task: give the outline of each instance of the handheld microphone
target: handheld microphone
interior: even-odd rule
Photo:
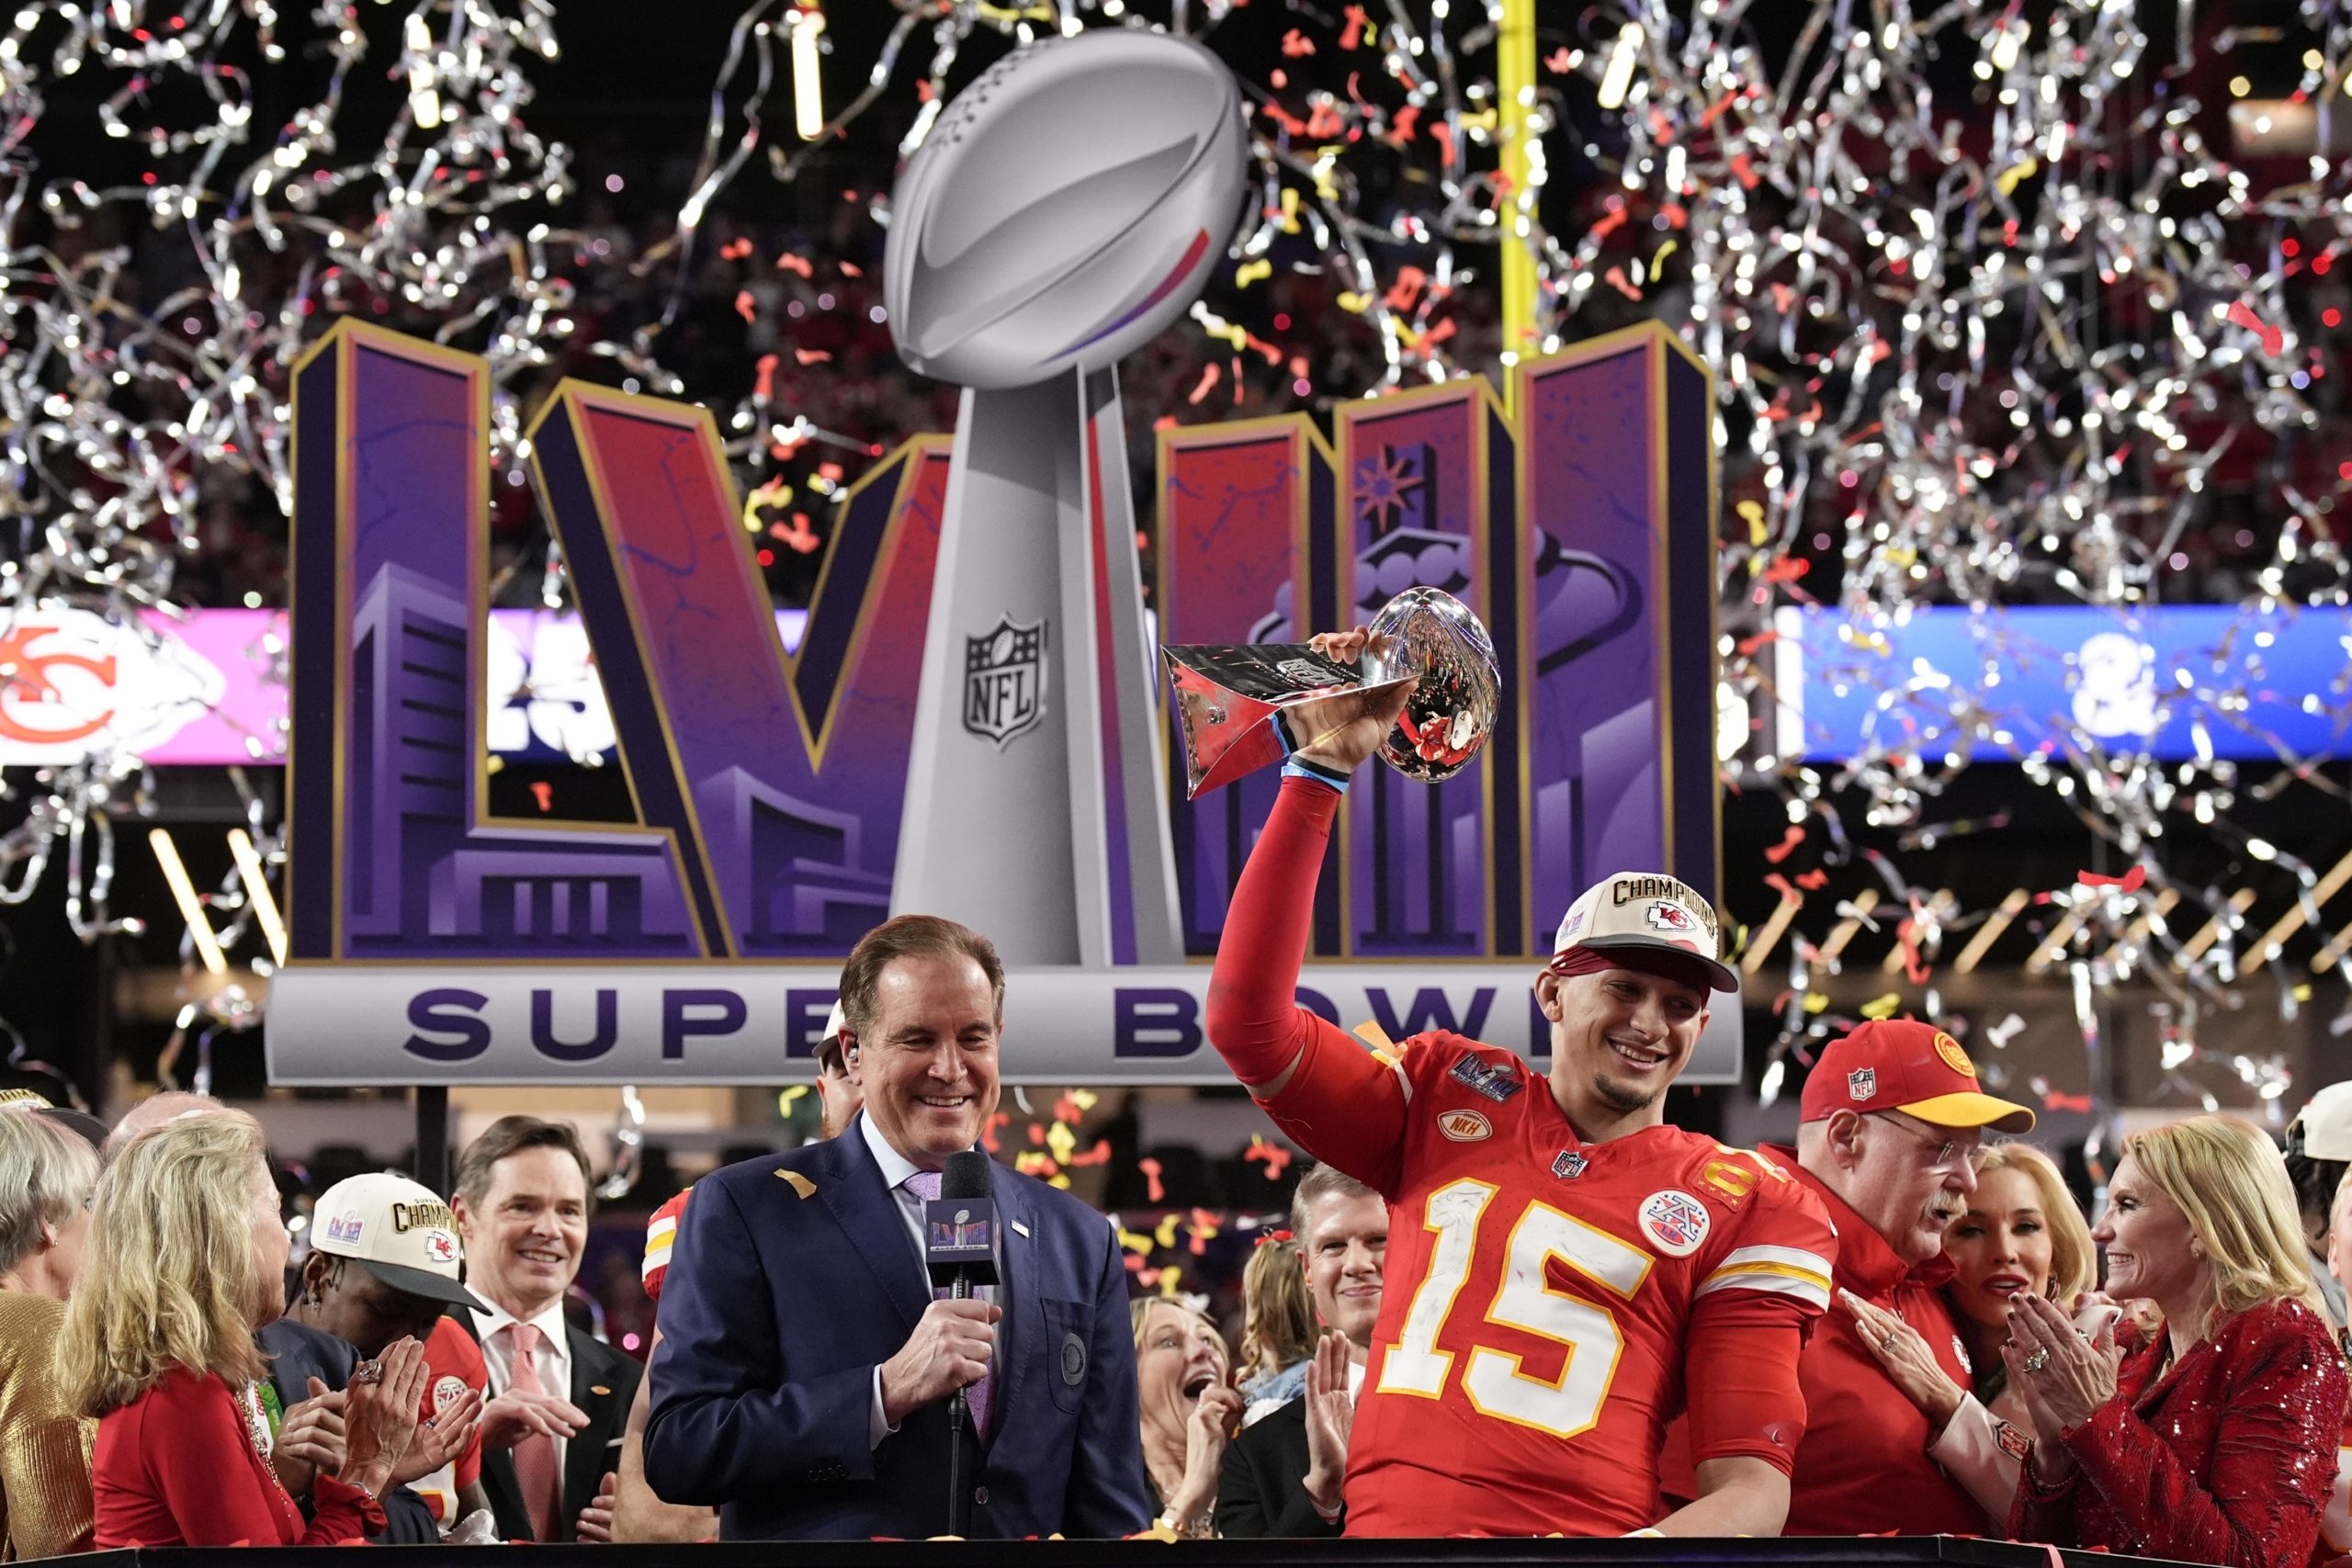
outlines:
[[[925,1262],[933,1286],[948,1286],[952,1300],[969,1300],[976,1286],[996,1284],[996,1213],[991,1195],[992,1162],[979,1150],[966,1150],[948,1156],[944,1167],[939,1198],[926,1201],[924,1216]],[[950,1399],[949,1533],[968,1538],[970,1497],[964,1481],[964,1433],[968,1422],[967,1391],[958,1388]]]

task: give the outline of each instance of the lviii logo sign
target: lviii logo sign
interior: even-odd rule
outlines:
[[[803,633],[786,652],[718,434],[706,411],[567,381],[530,429],[532,477],[569,565],[638,818],[620,825],[495,818],[486,793],[488,378],[475,357],[344,321],[297,367],[288,903],[294,959],[276,978],[266,1040],[278,1083],[802,1080],[849,946],[928,882],[923,856],[958,852],[933,818],[973,768],[1028,765],[1028,750],[1067,730],[1071,821],[1099,825],[1056,847],[1078,885],[1117,887],[1150,852],[1160,803],[1104,784],[1136,773],[1135,736],[1168,733],[1159,694],[1124,689],[1109,653],[1079,692],[1045,672],[1140,626],[1106,542],[1066,579],[1059,615],[933,616],[950,445],[921,437],[884,461],[843,500]],[[1456,781],[1429,789],[1371,769],[1350,796],[1300,999],[1344,1026],[1371,1019],[1393,1038],[1445,1026],[1541,1056],[1547,1036],[1530,993],[1540,937],[1581,883],[1623,868],[1668,871],[1707,892],[1714,884],[1710,414],[1705,378],[1661,333],[1643,328],[1517,371],[1514,416],[1476,382],[1351,405],[1329,441],[1301,419],[1184,430],[1162,437],[1154,638],[1165,642],[1265,641],[1350,622],[1416,581],[1457,592],[1495,631],[1510,706],[1494,746]],[[1178,933],[1161,957],[1119,921],[1078,941],[1080,962],[1015,964],[1008,987],[1008,1067],[1032,1082],[1224,1081],[1200,1031],[1209,953],[1272,781],[1261,777],[1187,804],[1179,769],[1165,795]],[[931,710],[918,699],[930,643],[946,638],[965,680]],[[946,735],[984,742],[909,800],[922,748]],[[1697,1076],[1733,1071],[1732,1051],[1702,1041]],[[1026,918],[1011,903],[992,916],[1007,939]]]

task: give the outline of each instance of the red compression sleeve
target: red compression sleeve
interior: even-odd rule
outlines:
[[[1231,900],[1208,990],[1205,1024],[1209,1039],[1244,1085],[1254,1088],[1281,1076],[1300,1056],[1315,1017],[1296,1005],[1296,984],[1312,931],[1314,896],[1322,861],[1342,795],[1329,785],[1295,776],[1283,779],[1273,807],[1249,857]]]
[[[1767,1297],[1693,1316],[1686,1338],[1686,1386],[1690,1391],[1689,1448],[1691,1463],[1734,1457],[1760,1457],[1785,1473],[1792,1472],[1796,1447],[1805,1427],[1806,1408],[1797,1373],[1804,1332],[1782,1298]]]
[[[1392,1190],[1404,1132],[1405,1089],[1396,1070],[1329,1021],[1296,1004],[1297,982],[1311,932],[1316,883],[1341,795],[1320,782],[1287,777],[1235,890],[1209,987],[1205,1027],[1212,1043],[1283,1130],[1309,1153],[1384,1192]],[[1280,1093],[1265,1098],[1258,1088],[1287,1071],[1291,1074]]]

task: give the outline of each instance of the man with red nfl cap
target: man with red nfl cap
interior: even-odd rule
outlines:
[[[1973,1064],[1952,1036],[1925,1022],[1900,1020],[1867,1022],[1826,1047],[1804,1084],[1798,1146],[1764,1151],[1792,1157],[1838,1233],[1835,1281],[1838,1291],[1900,1317],[1925,1338],[1947,1376],[1964,1389],[1973,1381],[1940,1289],[1953,1270],[1943,1250],[1945,1231],[1966,1210],[1989,1131],[2020,1134],[2035,1124],[2030,1109],[1982,1092]],[[1811,1336],[1799,1366],[1807,1419],[1796,1459],[1787,1535],[1984,1533],[1990,1526],[1965,1489],[1928,1458],[1928,1419],[1889,1377],[1860,1335],[1867,1331],[1849,1309],[1837,1312]]]
[[[1804,1330],[1826,1307],[1833,1240],[1818,1203],[1789,1172],[1664,1122],[1663,1099],[1703,1030],[1712,991],[1738,989],[1719,956],[1715,914],[1691,888],[1667,875],[1630,872],[1607,878],[1570,907],[1533,991],[1551,1031],[1548,1080],[1508,1051],[1438,1030],[1375,1054],[1295,1001],[1319,870],[1348,777],[1390,731],[1396,705],[1351,693],[1292,710],[1315,741],[1295,749],[1274,807],[1234,893],[1208,993],[1207,1034],[1250,1092],[1300,1145],[1385,1197],[1392,1211],[1384,1296],[1352,1425],[1345,1494],[1348,1535],[1777,1534],[1804,1414],[1796,1370]],[[1698,1461],[1694,1502],[1668,1515],[1656,1468],[1661,1430],[1688,1404]],[[1327,639],[1334,658],[1353,659],[1365,634]]]

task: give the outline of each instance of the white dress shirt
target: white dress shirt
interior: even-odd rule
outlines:
[[[923,1201],[904,1185],[921,1168],[897,1151],[862,1110],[854,1120],[901,1214],[927,1295],[930,1291],[923,1231]],[[873,1375],[869,1423],[869,1446],[876,1446],[899,1429],[887,1422],[881,1387],[881,1368],[877,1363]],[[1001,1322],[991,1328],[990,1371],[1000,1369],[1002,1330]],[[976,1286],[973,1299],[993,1304],[1000,1303],[1000,1292],[996,1286]],[[1000,1275],[1003,1265],[1001,1245],[998,1253]],[[995,1388],[1001,1396],[1004,1385],[1000,1380]]]
[[[530,1323],[541,1336],[533,1359],[544,1392],[569,1402],[571,1385],[568,1327],[560,1297]],[[518,1321],[511,1313],[478,1294],[490,1308],[488,1314],[469,1310],[479,1334],[488,1376],[489,1393],[492,1398],[511,1388],[514,1359],[512,1337],[503,1331]],[[551,1438],[557,1477],[563,1477],[568,1455],[568,1438],[559,1434]]]

